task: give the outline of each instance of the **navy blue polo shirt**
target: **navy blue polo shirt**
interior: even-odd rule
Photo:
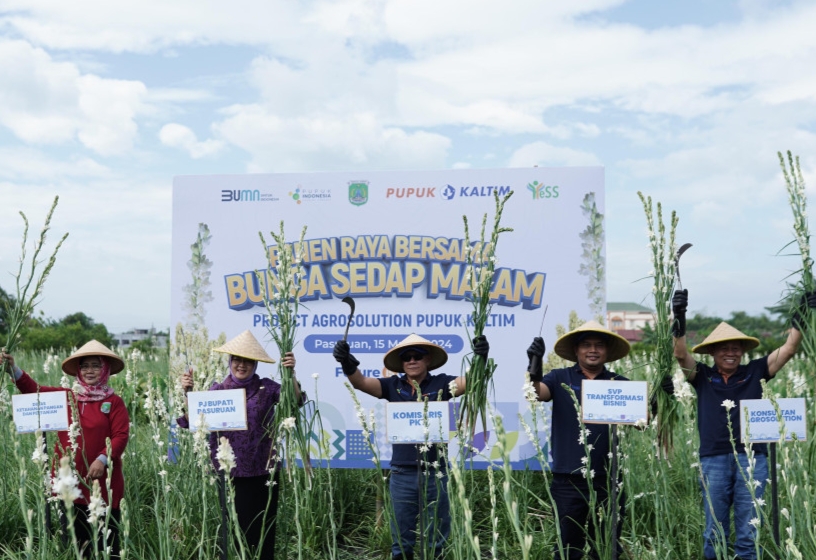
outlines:
[[[414,386],[408,382],[406,375],[379,378],[382,392],[382,398],[390,402],[409,402],[418,400]],[[426,396],[429,401],[449,401],[453,396],[449,388],[450,383],[457,377],[445,374],[432,375],[429,372],[419,385],[423,400]],[[418,444],[394,444],[391,461],[391,466],[417,466]],[[423,461],[432,462],[438,460],[437,446],[432,444]]]
[[[567,385],[572,389],[579,403],[581,402],[581,386],[583,380],[588,379],[577,364],[571,367],[552,370],[544,376],[542,381],[548,388],[552,397],[552,427],[550,440],[553,459],[552,472],[564,474],[580,474],[584,465],[581,460],[585,455],[584,445],[578,441],[580,428],[579,415],[571,395],[561,384]],[[585,428],[590,431],[587,441],[593,445],[590,455],[591,469],[595,471],[595,481],[601,481],[606,479],[608,456],[610,449],[609,424],[585,424]],[[629,380],[625,377],[615,374],[605,368],[594,380]]]
[[[771,380],[768,368],[768,356],[750,361],[747,365],[739,365],[736,372],[729,377],[727,384],[716,367],[711,367],[698,361],[696,365],[696,375],[691,383],[697,393],[698,427],[700,438],[700,457],[732,453],[733,449],[728,428],[728,414],[730,414],[734,441],[738,452],[744,452],[745,446],[740,442],[741,430],[739,401],[749,399],[762,399],[761,380]],[[767,454],[767,444],[754,444],[753,448],[756,453]],[[727,398],[737,405],[727,413],[722,404]]]

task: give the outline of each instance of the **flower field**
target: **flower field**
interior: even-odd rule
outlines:
[[[176,461],[168,461],[169,423],[177,402],[175,359],[132,356],[127,361],[127,368],[110,382],[127,404],[132,421],[130,442],[124,460],[126,486],[122,525],[123,558],[154,559],[217,559],[221,513],[217,491],[217,474],[210,466],[206,444],[186,431],[179,432]],[[625,499],[624,558],[701,558],[704,502],[699,490],[694,393],[675,376],[679,421],[674,427],[672,451],[666,456],[659,446],[655,424],[643,430],[621,428],[619,462]],[[278,530],[278,557],[304,559],[378,559],[389,557],[387,472],[376,467],[368,470],[336,470],[287,466],[282,472]],[[459,560],[489,558],[510,559],[548,557],[556,539],[546,471],[512,471],[503,460],[495,460],[491,469],[475,472],[452,456],[449,490],[453,525],[446,557]],[[43,456],[35,451],[35,434],[14,434],[9,399],[15,388],[6,377],[0,407],[0,476],[0,552],[4,558],[77,558],[75,549],[61,545],[56,521],[57,501],[45,502]],[[816,469],[816,446],[811,441],[778,444],[780,545],[773,539],[770,484],[765,491],[764,518],[758,520],[763,548],[780,558],[816,558],[816,493],[811,478]],[[779,397],[806,397],[811,411],[813,394],[812,374],[805,370],[805,362],[795,358],[767,387]],[[18,354],[16,362],[42,384],[60,385],[63,381],[58,365],[64,356]],[[612,369],[633,379],[650,379],[650,364],[636,358],[615,363]],[[522,375],[503,371],[497,363],[496,378],[501,382],[516,383],[523,392]],[[237,538],[229,538],[230,558],[252,557]],[[311,395],[320,394],[320,376],[301,375],[302,383]],[[501,419],[493,418],[498,440],[483,452],[504,452]],[[605,535],[589,535],[607,559],[613,554]],[[212,378],[225,369],[214,357],[215,363],[197,370]],[[311,458],[318,462],[323,444],[316,435]],[[367,411],[360,409],[357,416],[373,431]],[[45,528],[45,507],[50,507],[51,527]],[[538,423],[544,419],[540,404],[534,404]],[[55,434],[48,434],[50,461]],[[103,511],[99,523],[106,523]]]

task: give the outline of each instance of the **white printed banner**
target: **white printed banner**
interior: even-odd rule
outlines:
[[[331,442],[333,467],[372,467],[371,452],[344,385],[345,377],[331,354],[334,342],[343,336],[350,310],[340,299],[353,296],[357,308],[347,337],[364,375],[374,378],[390,375],[383,367],[383,353],[412,332],[442,345],[450,356],[447,364],[434,373],[461,374],[463,360],[470,350],[472,308],[467,293],[463,215],[468,217],[471,241],[477,241],[485,213],[490,231],[494,215],[494,194],[514,193],[505,208],[501,224],[514,230],[503,234],[497,244],[497,272],[491,294],[493,306],[485,329],[497,367],[491,406],[503,420],[514,467],[538,467],[536,450],[519,422],[518,413],[530,416],[521,389],[527,364],[526,348],[541,327],[544,305],[549,305],[543,335],[550,349],[556,340],[556,325],[568,326],[571,312],[585,321],[605,315],[603,168],[556,168],[207,176],[184,176],[174,179],[173,204],[172,322],[189,326],[203,320],[212,339],[222,332],[230,338],[249,328],[275,358],[277,352],[267,330],[277,319],[268,317],[255,271],[267,267],[266,250],[276,255],[277,247],[262,247],[259,232],[271,243],[269,232],[285,224],[287,242],[296,242],[305,226],[304,279],[301,285],[296,352],[298,377],[310,396],[315,394],[310,375],[318,373],[317,390],[324,434]],[[373,410],[378,428],[372,436],[382,459],[387,461],[392,453],[384,432],[385,402],[360,394],[364,408]],[[478,429],[472,442],[477,465],[493,457],[495,436],[489,426],[486,433]],[[278,378],[277,367],[259,363],[259,374]],[[191,247],[200,236],[204,240],[194,256]],[[545,426],[539,426],[541,441],[546,441]]]
[[[12,395],[13,419],[18,433],[32,433],[36,431],[60,431],[67,430],[69,426],[67,399],[67,392],[63,391],[46,392]]]
[[[740,416],[742,429],[741,440],[744,444],[749,441],[754,443],[777,442],[784,437],[784,441],[805,441],[807,437],[807,426],[806,403],[805,398],[781,398],[777,400],[778,412],[770,399],[752,399],[740,401]]]
[[[582,384],[582,414],[584,423],[631,424],[644,423],[648,420],[647,397],[648,391],[647,382],[640,381],[584,380]]]

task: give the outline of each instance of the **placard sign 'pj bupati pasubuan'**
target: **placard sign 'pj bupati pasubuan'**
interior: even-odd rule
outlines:
[[[641,381],[584,380],[582,384],[581,397],[582,417],[583,423],[630,424],[645,423],[648,419],[647,397],[648,391],[647,382]]]
[[[545,305],[549,305],[543,335],[550,349],[556,338],[556,325],[568,326],[571,312],[584,321],[605,316],[604,189],[603,167],[386,172],[355,172],[176,177],[173,192],[172,323],[206,327],[212,339],[222,332],[229,338],[249,328],[259,340],[268,343],[269,316],[264,305],[264,287],[255,272],[267,268],[269,254],[274,264],[278,246],[261,247],[258,232],[277,231],[283,219],[288,241],[296,241],[304,225],[307,229],[302,247],[298,247],[304,269],[299,294],[297,372],[304,389],[313,397],[311,373],[318,373],[318,404],[325,437],[330,437],[331,466],[354,468],[373,466],[368,440],[355,415],[342,371],[331,355],[335,340],[342,338],[348,319],[348,307],[340,300],[350,295],[357,303],[347,339],[365,377],[381,378],[391,374],[383,368],[383,353],[413,332],[442,346],[450,356],[446,365],[433,373],[462,374],[461,362],[470,349],[471,305],[468,300],[467,255],[462,215],[469,217],[471,237],[477,237],[484,213],[492,220],[496,195],[514,193],[505,206],[501,225],[515,229],[498,243],[495,281],[491,288],[492,310],[485,330],[497,365],[491,408],[502,417],[513,467],[538,467],[535,450],[517,416],[530,417],[520,386],[527,363],[526,348],[539,331]],[[374,412],[377,428],[372,437],[384,462],[390,458],[391,448],[385,434],[385,402],[360,394],[363,407]],[[468,444],[491,455],[495,447],[480,425]],[[276,377],[278,367],[259,363],[259,375]],[[201,230],[206,232],[195,249],[190,250]],[[477,466],[492,458],[473,456]],[[546,442],[545,427],[540,425],[540,441]]]
[[[207,430],[214,431],[247,430],[246,393],[245,388],[226,390],[192,392],[187,393],[190,429],[196,432],[202,417]]]

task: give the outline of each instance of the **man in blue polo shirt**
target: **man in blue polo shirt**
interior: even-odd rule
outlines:
[[[706,521],[704,536],[704,555],[706,560],[714,559],[727,550],[730,530],[730,511],[733,506],[735,533],[734,552],[740,560],[754,560],[758,557],[757,524],[761,517],[752,498],[761,499],[768,476],[766,444],[753,444],[751,457],[740,440],[739,400],[762,398],[761,380],[770,380],[795,354],[802,340],[800,311],[805,307],[816,308],[816,292],[806,295],[792,320],[792,326],[783,345],[766,356],[741,364],[743,354],[759,346],[759,340],[746,335],[724,322],[720,323],[706,339],[691,350],[696,353],[712,355],[714,367],[695,360],[686,346],[686,313],[688,305],[688,290],[677,290],[672,298],[673,312],[674,354],[687,380],[697,392],[698,423],[703,499]]]
[[[630,345],[625,339],[594,321],[590,321],[557,339],[554,350],[557,355],[569,361],[576,362],[574,366],[552,370],[543,376],[542,364],[545,347],[543,339],[537,336],[527,351],[530,361],[528,373],[539,400],[552,403],[552,426],[550,443],[553,458],[551,491],[560,529],[560,542],[554,546],[554,557],[560,559],[583,559],[588,534],[591,540],[603,535],[605,528],[595,523],[596,515],[590,515],[591,494],[590,482],[594,491],[597,505],[607,505],[609,486],[608,467],[610,448],[609,426],[601,424],[585,426],[585,434],[581,433],[580,413],[572,396],[580,403],[583,380],[628,380],[608,370],[606,364],[625,357],[630,352]],[[597,546],[591,544],[590,558],[598,558]],[[625,500],[620,498],[621,509],[619,519],[623,518],[623,504]],[[619,538],[621,527],[620,523],[616,529]]]
[[[393,560],[413,560],[417,522],[421,507],[426,507],[430,514],[430,530],[427,538],[432,539],[435,557],[440,558],[450,530],[449,502],[447,492],[447,467],[444,454],[440,455],[435,444],[422,452],[416,444],[394,444],[390,463],[391,471],[389,486],[395,517],[391,524]],[[375,397],[394,402],[422,400],[417,395],[417,384],[422,398],[445,401],[465,393],[466,377],[429,373],[447,363],[448,356],[443,348],[415,334],[411,334],[388,352],[384,358],[385,369],[405,375],[380,378],[365,377],[359,370],[359,361],[351,354],[348,342],[341,340],[335,344],[333,355],[354,388]],[[489,345],[485,336],[473,340],[473,353],[487,360]],[[456,390],[451,393],[452,383]]]

